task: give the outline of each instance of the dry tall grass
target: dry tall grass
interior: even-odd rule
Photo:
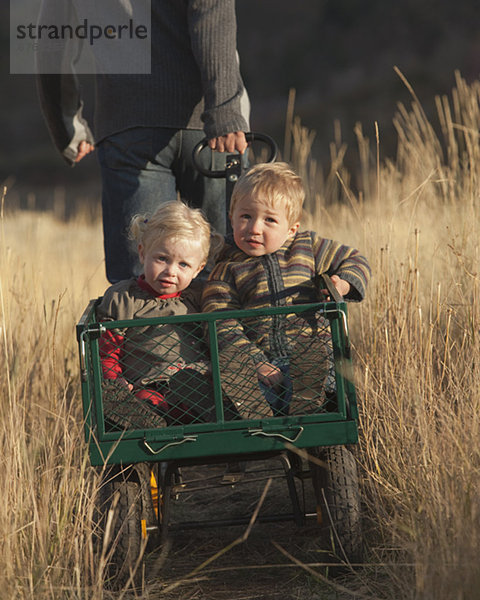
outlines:
[[[480,86],[477,82],[470,87],[459,76],[451,98],[437,98],[439,124],[437,128],[427,122],[416,97],[409,111],[401,105],[395,122],[399,140],[397,162],[378,163],[376,151],[359,132],[361,192],[356,194],[344,186],[341,168],[329,176],[330,187],[337,176],[336,198],[343,196],[343,207],[316,202],[317,225],[329,234],[357,245],[370,257],[374,277],[365,304],[351,309],[357,355],[362,437],[358,462],[363,473],[367,523],[368,560],[372,566],[365,574],[371,591],[385,598],[477,598],[480,587],[480,569],[476,558],[480,544],[480,514],[477,500],[480,490],[479,410],[480,406],[479,343],[479,270]]]
[[[100,225],[91,224],[79,216],[74,223],[63,223],[46,213],[8,212],[8,195],[2,208],[0,254],[0,342],[1,364],[0,436],[1,444],[0,481],[2,502],[0,509],[0,540],[1,598],[31,598],[92,597],[84,587],[91,566],[91,498],[94,479],[89,471],[82,435],[77,359],[73,326],[90,298],[100,294],[105,286]]]
[[[369,256],[374,274],[366,303],[351,307],[351,323],[356,351],[357,379],[361,412],[361,442],[358,456],[365,499],[367,566],[347,583],[353,589],[361,586],[363,596],[390,599],[476,599],[480,585],[477,551],[480,545],[480,518],[477,499],[480,493],[479,411],[480,407],[479,344],[479,265],[480,84],[466,85],[459,76],[451,98],[438,98],[438,124],[428,123],[416,98],[410,108],[400,107],[395,121],[399,142],[397,162],[378,160],[382,132],[369,142],[358,127],[359,155],[356,190],[342,162],[345,151],[339,133],[332,147],[332,170],[323,177],[305,149],[312,135],[297,122],[292,128],[291,159],[307,180],[314,227],[323,234],[359,247]],[[1,221],[0,260],[1,445],[0,480],[3,501],[0,510],[0,598],[101,598],[101,582],[95,580],[91,536],[92,492],[96,484],[83,445],[74,325],[88,301],[105,289],[100,227],[79,216],[65,224],[49,214],[8,212],[8,195]]]

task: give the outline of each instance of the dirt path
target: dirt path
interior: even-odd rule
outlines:
[[[318,563],[326,561],[320,542],[320,528],[313,516],[305,527],[297,527],[294,522],[256,523],[249,529],[248,524],[218,528],[191,529],[172,532],[170,550],[164,562],[158,552],[151,554],[147,561],[147,569],[152,573],[158,569],[158,578],[154,577],[150,584],[148,598],[161,598],[167,600],[277,600],[317,599],[328,600],[341,597],[329,586],[321,582],[294,563],[281,549],[304,563]],[[180,494],[172,509],[172,520],[206,520],[253,515],[262,495],[266,493],[259,516],[291,512],[292,508],[285,478],[281,477],[283,469],[279,460],[273,460],[248,463],[244,480],[251,483],[239,483],[233,486],[224,484],[214,488],[208,486],[221,479],[226,465],[217,465],[206,467],[192,467],[182,470],[183,481],[194,479],[196,488],[206,485],[206,489]],[[315,503],[310,479],[303,482],[297,480],[297,490],[308,511],[314,512]],[[194,570],[207,561],[211,561],[193,575]],[[315,567],[315,571],[325,575],[325,569]],[[240,541],[243,534],[247,539]]]

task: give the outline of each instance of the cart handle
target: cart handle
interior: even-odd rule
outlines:
[[[315,277],[315,282],[317,289],[317,293],[320,298],[320,290],[323,284],[330,294],[331,300],[337,303],[343,302],[344,300],[342,296],[338,291],[332,281],[330,277],[327,273],[320,274]]]
[[[158,450],[154,450],[146,440],[144,437],[143,442],[144,445],[151,454],[155,455],[159,454],[168,448],[174,446],[180,445],[186,442],[193,442],[198,440],[198,436],[187,436],[181,440],[168,443]]]
[[[221,170],[216,170],[206,169],[201,165],[199,163],[198,158],[203,149],[208,148],[208,139],[204,138],[193,148],[192,157],[195,168],[203,175],[210,178],[226,178],[227,174],[227,169]],[[276,142],[269,136],[265,134],[249,132],[245,134],[246,140],[249,143],[256,141],[262,142],[269,147],[270,152],[266,162],[274,162],[277,156],[278,150]]]
[[[299,426],[299,430],[293,438],[290,438],[280,433],[268,433],[262,430],[250,430],[249,433],[252,437],[253,436],[276,437],[284,440],[290,443],[296,442],[304,431],[304,427]]]

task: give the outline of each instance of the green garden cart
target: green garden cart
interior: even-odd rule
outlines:
[[[225,471],[219,485],[248,485],[251,466],[258,461],[278,460],[284,482],[286,512],[257,515],[258,523],[290,520],[300,527],[316,527],[319,541],[339,563],[351,564],[360,561],[362,548],[360,501],[356,462],[350,447],[358,442],[358,414],[353,376],[346,304],[326,277],[317,282],[318,289],[329,289],[328,301],[319,293],[319,301],[313,304],[281,306],[259,309],[99,323],[95,313],[100,299],[90,301],[77,325],[85,431],[91,464],[100,470],[102,477],[97,507],[100,550],[108,564],[108,580],[113,588],[130,583],[137,584],[146,547],[157,547],[178,529],[192,527],[235,526],[250,522],[252,514],[230,517],[227,503],[224,512],[215,519],[172,522],[172,504],[182,501],[182,493],[190,488],[182,473],[186,467],[225,464]],[[204,344],[210,363],[209,373],[192,370],[184,377],[165,384],[165,392],[174,394],[175,401],[167,415],[162,415],[125,388],[103,379],[98,339],[109,329],[124,331],[136,327],[150,344],[153,332],[159,325],[174,332],[178,329],[194,344]],[[218,347],[217,330],[222,320],[239,320],[246,333],[261,319],[274,319],[281,324],[296,320],[299,340],[291,340],[293,394],[301,397],[301,409],[291,414],[288,408],[272,410],[261,393],[252,372],[251,357],[240,352],[226,353]],[[212,175],[227,177],[227,198],[243,166],[238,155],[230,155],[225,171]],[[249,141],[259,140],[270,145],[269,161],[275,158],[275,144],[268,137],[249,133]],[[302,491],[308,485],[315,501],[313,507],[306,505]],[[312,338],[312,326],[316,343],[305,346],[305,339]],[[202,152],[205,143],[195,151]]]

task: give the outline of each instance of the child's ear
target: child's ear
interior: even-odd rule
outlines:
[[[291,236],[295,235],[301,223],[297,222],[290,227],[289,232],[289,236]]]
[[[140,262],[143,266],[144,262],[144,246],[140,243],[138,246],[138,254]]]
[[[194,278],[201,272],[204,267],[205,267],[206,263],[205,262],[201,264],[200,264],[195,273]]]

